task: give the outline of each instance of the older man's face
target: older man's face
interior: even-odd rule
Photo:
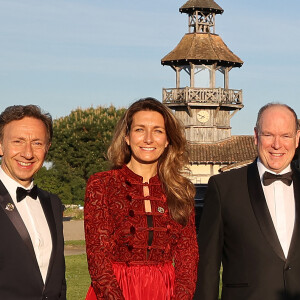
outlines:
[[[287,167],[292,160],[299,141],[299,131],[296,130],[294,115],[286,107],[278,106],[272,106],[264,111],[261,117],[260,128],[255,128],[255,143],[258,149],[258,155],[264,166],[275,173],[279,173]]]
[[[42,121],[38,119],[30,117],[25,117],[22,119],[13,121],[4,126],[3,133],[3,139],[0,143],[0,155],[2,155],[2,159],[1,166],[7,175],[25,187],[29,186],[35,173],[40,169],[44,161],[47,152],[49,148],[47,132],[46,127]]]

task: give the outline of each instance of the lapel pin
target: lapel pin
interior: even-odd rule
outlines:
[[[159,207],[157,209],[159,213],[164,213],[165,210],[163,209],[165,208]]]
[[[5,208],[5,209],[9,211],[13,211],[15,207],[14,206],[12,203],[8,203]]]

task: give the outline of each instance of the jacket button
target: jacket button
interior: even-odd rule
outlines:
[[[131,226],[130,228],[130,232],[133,236],[136,232],[136,230],[134,226]]]
[[[133,185],[127,180],[125,182],[126,185],[131,186]]]

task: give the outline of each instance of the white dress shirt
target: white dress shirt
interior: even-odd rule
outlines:
[[[49,265],[49,262],[52,250],[52,240],[48,224],[42,207],[39,198],[35,200],[28,196],[21,201],[17,203],[16,196],[16,191],[17,187],[25,188],[6,174],[0,166],[0,179],[8,191],[26,227],[31,239],[37,260],[44,283],[45,283],[46,278]],[[33,186],[33,181],[30,186],[25,189],[31,189]]]
[[[268,186],[264,186],[262,181],[263,175],[265,171],[275,174],[277,174],[269,170],[263,165],[258,158],[257,164],[261,182],[266,200],[271,217],[278,237],[282,248],[286,258],[287,257],[289,249],[294,227],[295,217],[295,203],[294,194],[293,183],[289,186],[284,183],[280,180],[277,180]],[[278,174],[284,174],[291,171],[290,165]]]

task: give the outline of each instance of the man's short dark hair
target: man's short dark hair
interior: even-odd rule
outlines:
[[[29,117],[41,120],[44,124],[46,127],[48,139],[48,144],[50,144],[52,140],[53,132],[53,127],[52,118],[50,114],[46,112],[42,111],[40,107],[36,105],[13,105],[15,106],[10,106],[5,109],[0,115],[0,141],[4,140],[3,139],[3,132],[5,125],[13,121],[22,119],[25,117]]]
[[[273,102],[269,103],[260,108],[260,109],[257,116],[256,126],[256,130],[259,132],[260,132],[261,126],[261,119],[263,112],[267,110],[268,108],[275,107],[284,107],[288,109],[293,115],[295,120],[295,124],[296,132],[299,128],[299,125],[297,115],[295,111],[289,106],[285,104]]]

